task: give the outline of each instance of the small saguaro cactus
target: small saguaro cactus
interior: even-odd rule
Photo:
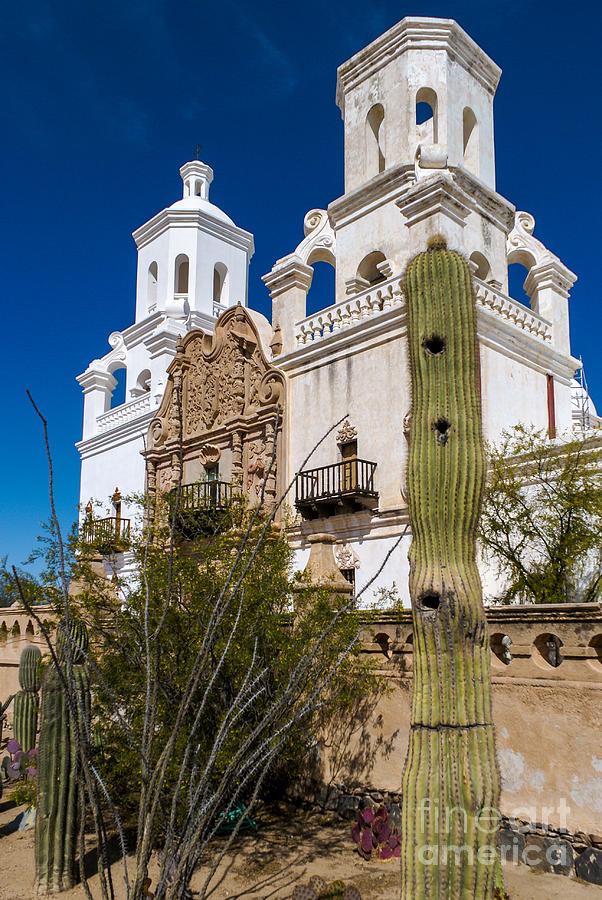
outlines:
[[[405,277],[412,398],[407,487],[409,512],[413,538],[410,553],[410,587],[414,630],[413,695],[409,744],[403,777],[402,826],[402,900],[456,900],[460,898],[492,899],[499,866],[495,846],[499,784],[492,719],[489,641],[480,579],[475,560],[476,533],[486,473],[482,428],[475,304],[468,264],[458,253],[447,250],[442,238],[409,262]]]
[[[61,627],[58,632],[56,646],[58,665],[54,664],[49,668],[42,685],[38,766],[38,787],[35,847],[36,888],[39,894],[55,893],[71,888],[75,882],[75,853],[79,808],[77,735],[82,733],[84,724],[82,716],[89,722],[90,714],[89,678],[84,655],[88,645],[87,628],[80,622],[71,622],[69,631],[70,639],[69,646],[73,677],[73,690],[68,693],[69,669],[66,663],[66,635]]]
[[[14,735],[23,750],[27,753],[35,747],[38,718],[39,701],[38,694],[40,687],[40,671],[41,653],[38,647],[28,646],[22,651],[19,663],[19,682],[21,689],[15,696],[13,709],[14,715]]]

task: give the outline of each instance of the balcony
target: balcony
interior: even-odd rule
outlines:
[[[181,538],[187,540],[228,527],[230,519],[229,515],[232,501],[232,483],[215,480],[209,480],[180,485],[180,491],[177,518],[177,530]],[[178,488],[174,488],[171,492],[170,501],[173,505],[176,502]]]
[[[373,508],[378,502],[378,493],[374,487],[374,477],[377,463],[359,459],[353,459],[301,472],[296,475],[296,507],[305,518],[315,518],[319,516],[328,516],[344,512],[354,512],[367,508]]]
[[[127,549],[130,543],[130,519],[118,517],[109,517],[101,519],[87,518],[82,524],[80,531],[80,538],[83,543],[97,550],[104,555],[111,553],[121,552]]]

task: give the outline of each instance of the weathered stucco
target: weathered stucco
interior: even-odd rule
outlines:
[[[602,669],[599,650],[602,633],[602,607],[598,604],[568,604],[564,606],[490,608],[487,612],[491,635],[503,633],[511,638],[510,651],[517,654],[507,666],[492,652],[494,718],[502,781],[501,814],[576,830],[599,833],[602,802],[602,755],[600,748]],[[322,741],[326,780],[353,787],[362,786],[382,791],[399,792],[402,769],[407,747],[410,713],[412,654],[410,614],[403,611],[366,619],[362,652],[386,678],[389,691],[374,704],[366,698],[356,716],[332,722]],[[554,667],[544,660],[539,649],[540,637],[551,634],[562,640],[560,665]]]

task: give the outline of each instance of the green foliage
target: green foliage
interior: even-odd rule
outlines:
[[[19,781],[11,791],[10,798],[17,806],[24,805],[28,807],[36,806],[36,784],[35,779],[30,779],[23,781]]]
[[[0,558],[0,608],[11,606],[14,602],[20,602],[20,594],[11,568],[8,564],[8,556]],[[22,589],[26,599],[31,605],[38,605],[47,601],[44,587],[38,578],[18,567],[17,571]]]
[[[485,553],[496,565],[505,585],[499,601],[503,603],[550,603],[598,601],[602,595],[602,455],[599,442],[574,438],[550,442],[543,432],[520,425],[503,433],[500,443],[489,448],[489,477],[480,528],[480,541]]]
[[[154,699],[155,735],[152,765],[168,741],[198,653],[206,638],[217,597],[242,579],[211,641],[211,667],[201,675],[197,696],[172,753],[163,790],[165,804],[171,803],[189,733],[200,704],[204,703],[195,762],[198,770],[210,764],[210,780],[217,784],[244,741],[248,739],[269,705],[277,700],[292,671],[314,646],[317,636],[332,622],[334,597],[328,588],[317,589],[292,576],[292,551],[281,529],[271,526],[260,540],[266,517],[259,515],[245,543],[243,539],[252,513],[235,502],[229,511],[228,527],[209,535],[204,527],[195,539],[170,547],[166,510],[158,511],[151,541],[131,539],[135,576],[122,583],[110,584],[86,563],[84,547],[76,577],[81,591],[72,604],[89,625],[91,653],[98,671],[92,673],[95,718],[102,724],[103,753],[97,764],[125,822],[134,823],[143,775],[138,753],[144,722],[147,663],[144,624],[147,615],[151,635],[160,634]],[[342,664],[319,710],[294,728],[264,784],[263,797],[280,796],[292,778],[307,771],[313,732],[321,720],[381,685],[377,677],[352,653]],[[300,709],[314,684],[328,673],[360,630],[359,616],[347,612],[332,627],[315,652],[307,682],[294,701]],[[214,740],[251,667],[259,674],[256,699],[237,717],[215,759],[209,762]],[[283,709],[271,725],[275,734],[292,710]],[[190,782],[186,776],[180,789],[184,797]],[[123,722],[131,732],[131,740],[124,738]],[[253,563],[244,574],[253,553]],[[122,721],[114,714],[118,707]]]

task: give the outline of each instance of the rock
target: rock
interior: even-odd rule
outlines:
[[[399,831],[401,830],[401,807],[399,803],[392,803],[389,813],[389,824]]]
[[[517,864],[521,862],[525,846],[525,836],[518,831],[505,827],[501,827],[497,833],[497,844],[500,855],[503,862],[510,862]]]
[[[577,877],[592,884],[602,885],[602,850],[592,847],[588,847],[584,852],[579,855],[575,863],[575,869]]]
[[[525,864],[539,871],[566,875],[570,874],[573,866],[574,854],[571,844],[564,840],[552,838],[545,838],[538,835],[527,835],[522,859]]]
[[[348,819],[355,819],[357,810],[359,806],[359,801],[357,797],[344,795],[339,798],[337,806],[337,813],[342,817]]]
[[[602,848],[602,835],[596,834],[590,834],[589,836],[592,845],[599,848]]]
[[[575,832],[575,843],[583,844],[587,846],[590,844],[589,836],[582,832]]]

